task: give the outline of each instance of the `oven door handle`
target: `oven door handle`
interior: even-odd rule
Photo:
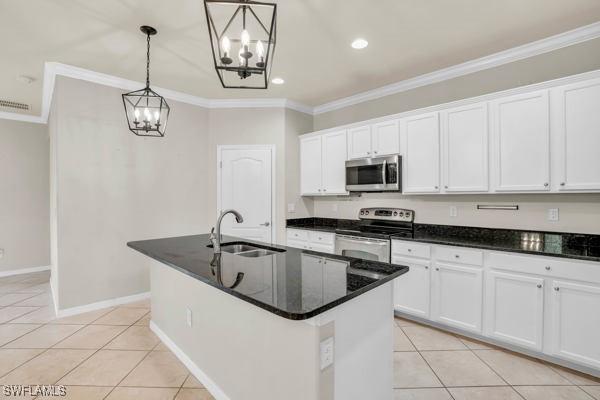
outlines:
[[[387,175],[386,177],[387,171],[387,160],[384,160],[382,166],[382,183],[384,186],[387,182]]]
[[[355,237],[351,236],[340,235],[336,235],[336,240],[344,240],[349,242],[365,244],[370,244],[384,246],[389,244],[389,241],[384,239],[380,240],[376,239],[372,240],[367,240],[364,238]]]

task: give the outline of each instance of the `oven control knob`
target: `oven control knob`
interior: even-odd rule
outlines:
[[[360,215],[364,215],[364,211],[360,211]]]
[[[369,211],[368,210],[364,212],[366,213],[364,214],[369,215]]]
[[[405,216],[404,215],[403,211],[402,213],[401,211],[399,215],[401,216],[399,217],[401,217]]]
[[[398,214],[397,210],[396,212],[395,210],[393,213],[394,216],[397,216]]]

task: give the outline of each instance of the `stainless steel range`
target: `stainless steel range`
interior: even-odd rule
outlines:
[[[391,241],[391,237],[413,237],[413,233],[414,211],[397,208],[362,208],[359,213],[359,219],[361,222],[356,229],[348,230],[340,230],[336,231],[336,239],[335,248],[337,254],[364,259],[386,262],[390,262]]]

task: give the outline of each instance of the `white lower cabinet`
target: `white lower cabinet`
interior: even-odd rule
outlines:
[[[419,261],[393,256],[392,263],[401,265],[405,265],[409,267],[409,271],[394,281],[394,306],[396,310],[404,312],[423,318],[429,318],[430,314],[430,262],[425,260]]]
[[[434,263],[434,269],[432,279],[432,320],[476,333],[482,333],[482,302],[483,273],[482,268],[442,263]]]
[[[555,279],[552,283],[552,329],[550,333],[552,345],[552,355],[600,370],[600,286],[592,284],[584,284]]]
[[[544,307],[544,278],[525,276],[494,271],[488,271],[486,279],[486,306],[485,310],[486,324],[485,332],[487,336],[516,345],[541,351],[543,342],[542,342]]]
[[[290,247],[311,250],[319,252],[334,254],[335,252],[335,233],[315,231],[300,229],[287,228],[287,238],[286,245]]]

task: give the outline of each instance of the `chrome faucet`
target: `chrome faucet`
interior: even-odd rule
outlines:
[[[215,254],[221,254],[221,223],[224,216],[230,213],[234,214],[237,223],[242,223],[243,219],[242,215],[237,211],[233,209],[229,209],[221,212],[221,213],[217,220],[216,227],[217,228],[213,227],[210,234],[209,239],[213,245],[213,249]]]

